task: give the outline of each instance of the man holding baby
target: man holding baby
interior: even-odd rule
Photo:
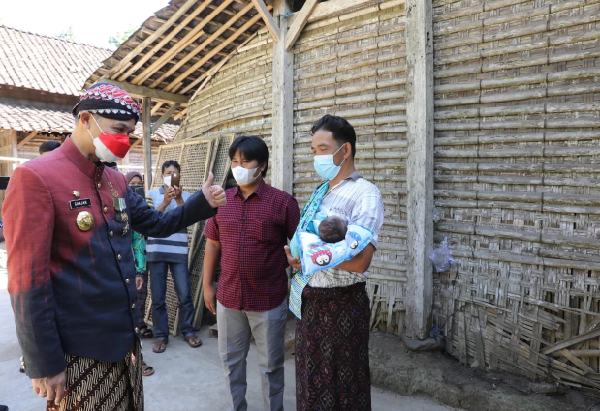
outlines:
[[[362,177],[355,169],[356,133],[348,121],[341,117],[326,115],[313,124],[311,145],[315,171],[324,182],[316,188],[302,212],[300,223],[291,244],[292,249],[285,247],[288,261],[295,271],[291,286],[290,308],[299,318],[296,331],[296,394],[298,411],[313,410],[371,410],[368,350],[370,307],[365,287],[367,272],[376,249],[378,236],[384,217],[382,197],[377,187]],[[304,263],[307,252],[323,270],[311,272]],[[315,240],[308,243],[298,240],[313,231]],[[361,247],[353,238],[358,232],[362,237]]]

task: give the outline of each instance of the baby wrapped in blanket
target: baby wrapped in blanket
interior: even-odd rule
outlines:
[[[291,252],[293,256],[299,258],[301,265],[301,271],[295,274],[291,282],[292,292],[290,298],[290,310],[300,319],[301,294],[304,287],[316,272],[335,267],[353,258],[363,250],[369,244],[373,237],[370,231],[358,225],[350,224],[343,218],[336,216],[323,216],[318,213],[313,220],[308,223],[304,231],[298,231],[290,243]]]

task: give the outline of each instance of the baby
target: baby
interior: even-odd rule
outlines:
[[[341,217],[335,216],[329,216],[320,223],[318,228],[319,236],[321,240],[327,243],[336,243],[345,239],[347,231],[347,221]]]

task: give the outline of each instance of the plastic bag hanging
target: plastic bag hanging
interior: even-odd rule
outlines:
[[[451,265],[454,261],[452,257],[451,251],[449,247],[447,237],[444,237],[443,241],[441,242],[439,246],[432,251],[430,255],[430,259],[436,272],[444,272],[448,271]]]

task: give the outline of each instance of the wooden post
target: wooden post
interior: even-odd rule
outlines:
[[[272,142],[271,155],[272,161],[271,182],[274,187],[292,193],[293,187],[293,80],[293,53],[287,50],[285,46],[285,40],[288,27],[288,16],[292,13],[286,0],[274,0],[273,9],[279,32],[278,39],[273,45],[272,81],[273,85]]]
[[[18,156],[17,133],[16,130],[12,129],[10,132],[10,137],[11,155],[13,158],[17,158]],[[12,176],[12,171],[14,171],[18,165],[18,163],[13,161],[12,166],[10,172]]]
[[[151,121],[151,97],[143,97],[142,102],[142,116],[143,138],[144,166],[144,173],[145,191],[147,192],[150,190],[152,182],[152,152],[151,129],[152,128]]]
[[[406,36],[406,57],[407,63],[406,100],[408,153],[406,168],[407,172],[407,211],[408,231],[407,235],[408,245],[406,320],[406,337],[422,339],[428,336],[432,306],[432,265],[429,258],[433,243],[433,85],[432,10],[431,1],[408,0],[406,7],[407,13]]]

